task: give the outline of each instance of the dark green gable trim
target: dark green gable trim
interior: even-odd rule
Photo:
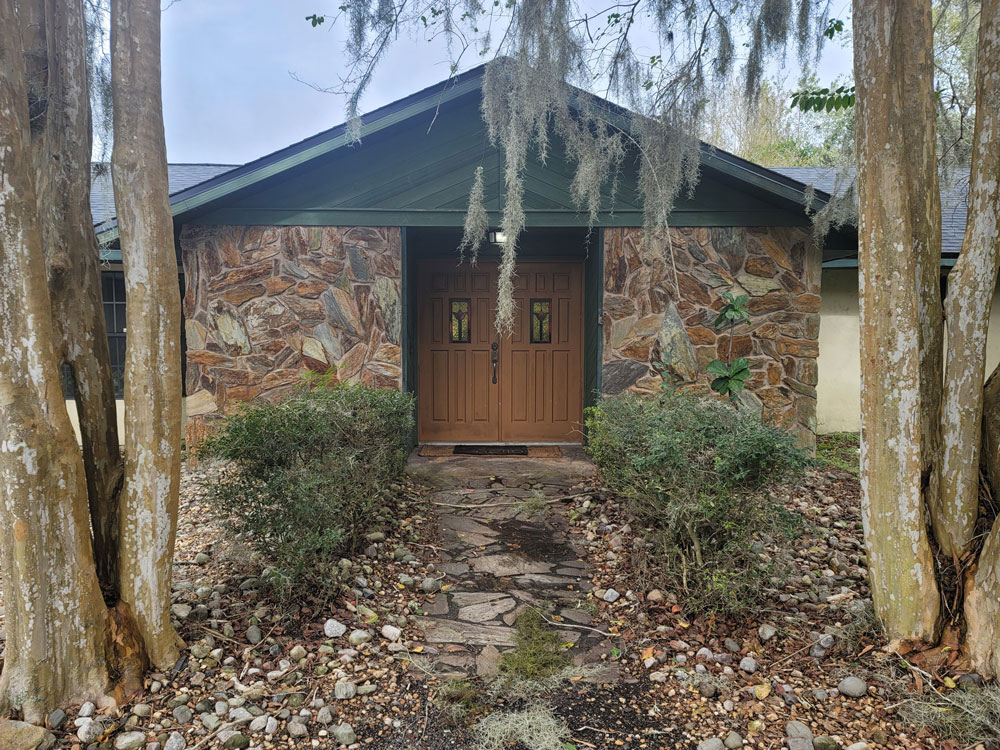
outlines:
[[[172,196],[171,205],[177,224],[462,226],[475,167],[483,166],[491,221],[499,224],[503,199],[501,154],[489,144],[479,109],[484,65],[363,116],[362,142],[349,144],[344,124]],[[807,226],[805,185],[726,153],[705,146],[701,182],[694,195],[679,200],[670,222],[679,226]],[[556,142],[545,163],[531,158],[525,171],[525,202],[528,227],[582,227],[589,222],[568,197],[574,166]],[[615,195],[605,189],[598,226],[635,226],[644,223],[637,185],[637,157],[626,158]],[[100,241],[106,245],[118,237],[113,220],[98,228]],[[612,118],[624,112],[607,102]],[[817,192],[818,204],[827,197]]]

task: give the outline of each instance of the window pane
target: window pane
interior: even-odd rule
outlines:
[[[106,327],[107,332],[110,333],[116,332],[115,323],[115,312],[113,304],[105,303],[104,308]]]
[[[531,343],[551,343],[551,299],[533,299],[531,302]]]
[[[450,343],[469,343],[471,338],[470,333],[470,299],[450,299]]]
[[[114,286],[115,302],[125,302],[125,294],[124,273],[116,273],[114,276]]]

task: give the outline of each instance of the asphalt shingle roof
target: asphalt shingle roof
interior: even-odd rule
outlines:
[[[235,168],[240,165],[176,163],[168,165],[168,188],[171,195],[205,181]],[[114,198],[111,177],[106,165],[94,165],[90,201],[94,225],[98,225],[115,217]]]
[[[969,169],[965,167],[951,169],[946,180],[942,180],[941,189],[942,219],[942,251],[944,255],[956,256],[960,253],[964,236],[967,217],[967,203],[969,176]],[[854,182],[854,170],[835,167],[772,167],[774,171],[833,195],[842,193]]]

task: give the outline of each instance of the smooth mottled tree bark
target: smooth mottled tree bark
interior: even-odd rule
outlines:
[[[54,707],[103,697],[107,684],[107,614],[96,575],[90,538],[85,471],[63,398],[55,350],[34,184],[25,67],[14,0],[0,0],[0,279],[0,453],[0,476],[3,488],[0,521],[6,537],[0,548],[0,566],[3,570],[6,642],[5,659],[0,681],[0,716],[16,710],[28,721],[40,723]]]
[[[37,92],[37,112],[33,118],[32,134],[39,215],[53,315],[53,341],[57,359],[69,367],[74,387],[86,473],[95,558],[103,591],[109,600],[117,599],[117,506],[123,471],[117,428],[115,401],[102,299],[98,249],[90,208],[92,134],[87,66],[87,44],[83,0],[35,0],[22,5],[21,16],[30,88]]]
[[[930,3],[917,0],[854,3],[854,63],[857,92],[856,128],[860,214],[859,229],[859,267],[862,382],[862,507],[873,600],[891,641],[932,642],[940,628],[940,603],[928,533],[923,491],[924,471],[934,457],[925,454],[930,442],[924,423],[928,407],[921,401],[927,375],[922,370],[921,340],[931,339],[933,305],[920,299],[934,247],[930,234],[940,230],[940,213],[929,193],[936,192],[936,180],[930,179],[934,158],[933,126],[925,122],[933,117],[933,53]]]
[[[179,491],[181,440],[181,364],[179,336],[181,321],[178,275],[168,194],[166,154],[162,118],[160,66],[160,4],[158,0],[113,0],[111,37],[114,128],[112,175],[126,278],[128,340],[126,358],[125,409],[129,415],[125,433],[125,482],[121,505],[119,580],[121,599],[135,617],[151,664],[164,669],[176,661],[181,643],[170,621],[171,576]]]
[[[969,466],[959,463],[962,482],[951,501],[953,516],[949,517],[956,531],[972,539],[978,511],[978,473],[983,391],[979,386],[984,374],[987,327],[1000,259],[1000,0],[987,0],[982,4],[977,65],[977,101],[969,191],[967,225],[962,255],[953,273],[955,286],[950,286],[947,305],[949,338],[948,373],[943,424],[946,443],[964,447],[964,460],[974,459]],[[967,575],[965,612],[968,650],[973,667],[989,678],[1000,674],[1000,521],[995,521],[976,562]],[[992,433],[985,446],[992,451],[992,464],[987,474],[992,481],[997,479],[996,433]],[[987,392],[995,396],[997,378],[992,376]],[[996,402],[992,402],[990,414],[995,414]]]

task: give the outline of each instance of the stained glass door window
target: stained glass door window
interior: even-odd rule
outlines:
[[[470,300],[467,298],[456,299],[454,298],[450,300],[450,343],[469,343],[471,339],[470,318]]]
[[[551,343],[551,299],[531,299],[531,343],[538,344],[544,344]]]

